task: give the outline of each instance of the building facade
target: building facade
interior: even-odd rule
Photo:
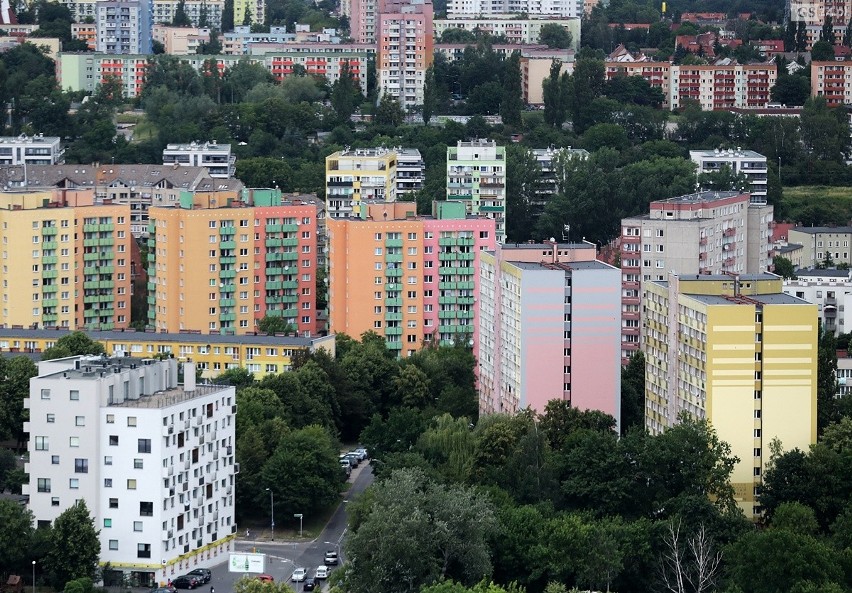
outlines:
[[[447,14],[449,18],[463,18],[473,16],[485,17],[490,16],[504,16],[522,14],[535,15],[558,18],[581,18],[583,14],[583,0],[500,0],[496,1],[486,0],[449,0],[447,7]]]
[[[581,34],[580,25],[581,21],[580,17],[570,18],[552,17],[548,16],[536,18],[535,13],[531,13],[525,18],[519,18],[514,15],[493,15],[481,17],[434,19],[434,33],[435,39],[440,39],[443,32],[449,29],[461,29],[473,32],[478,31],[495,36],[504,36],[509,43],[520,44],[538,44],[540,40],[540,33],[543,26],[549,24],[557,24],[566,29],[572,36],[571,50],[579,50]]]
[[[345,149],[334,153],[326,157],[326,205],[328,218],[366,217],[367,212],[365,207],[368,202],[394,202],[397,197],[397,172],[398,156],[394,149],[381,148]]]
[[[236,157],[231,153],[231,144],[219,144],[215,141],[201,143],[193,142],[186,144],[168,144],[163,151],[163,164],[185,167],[201,167],[206,168],[211,178],[229,178],[234,177]]]
[[[97,0],[95,12],[96,32],[97,36],[96,43],[97,51],[109,54],[136,55],[141,54],[145,55],[152,54],[152,13],[150,3],[146,0]]]
[[[25,424],[30,436],[26,468],[31,480],[23,489],[29,497],[29,507],[39,525],[49,524],[78,500],[84,500],[99,531],[101,563],[132,578],[136,586],[156,586],[156,582],[184,573],[200,559],[226,555],[232,549],[236,527],[234,514],[235,444],[236,395],[233,386],[196,385],[193,364],[186,365],[186,380],[179,386],[177,361],[130,358],[73,357],[39,363],[39,375],[30,381],[30,397],[25,401],[30,420]]]
[[[155,24],[153,28],[153,35],[155,40],[163,44],[166,54],[173,55],[187,55],[196,53],[202,43],[206,43],[210,41],[210,29],[207,27],[202,28],[196,27],[176,27],[158,24]]]
[[[447,201],[463,201],[468,212],[475,215],[484,215],[495,220],[497,243],[504,243],[506,238],[506,150],[504,146],[497,146],[495,141],[479,139],[458,142],[456,147],[447,147]]]
[[[767,200],[767,185],[768,173],[766,157],[754,151],[738,149],[690,150],[690,158],[697,166],[698,174],[719,172],[723,167],[727,166],[733,174],[745,176],[749,183],[749,191],[751,198],[751,203],[760,204],[765,204]]]
[[[835,266],[844,265],[852,265],[851,251],[849,247],[852,236],[852,226],[824,227],[814,226],[808,227],[798,226],[788,230],[788,243],[801,245],[801,268],[814,268],[821,265]]]
[[[348,16],[350,20],[350,29],[352,38],[356,43],[363,44],[375,44],[377,39],[377,27],[378,5],[379,0],[344,0],[341,4],[341,9],[344,15]]]
[[[644,310],[643,348],[646,362],[645,387],[645,425],[650,434],[659,434],[679,421],[680,414],[709,421],[721,440],[731,445],[731,453],[739,458],[731,477],[736,502],[748,517],[759,517],[761,510],[759,497],[763,474],[772,454],[771,443],[777,438],[786,450],[805,450],[816,441],[817,334],[818,326],[816,306],[782,292],[781,278],[770,274],[744,276],[671,276],[665,281],[652,281],[645,286],[642,302]]]
[[[767,205],[751,204],[749,195],[736,192],[703,192],[650,203],[649,215],[622,219],[621,247],[623,336],[622,353],[625,364],[633,353],[639,349],[641,317],[641,296],[646,284],[653,281],[663,281],[671,271],[681,275],[695,274],[730,274],[759,273],[767,270],[771,264],[771,228],[773,208]]]
[[[359,337],[364,331],[373,331],[385,337],[388,347],[401,355],[411,355],[427,343],[451,344],[468,343],[475,347],[478,337],[476,296],[479,284],[479,265],[483,250],[496,248],[494,221],[485,217],[467,216],[462,203],[434,202],[433,217],[416,216],[414,203],[377,204],[368,205],[366,219],[328,219],[329,330]]]
[[[537,218],[542,214],[547,203],[560,189],[559,178],[560,162],[576,158],[586,160],[589,156],[589,152],[583,149],[577,149],[569,147],[562,147],[558,148],[552,146],[542,149],[531,149],[531,154],[540,168],[541,173],[539,185],[536,189],[534,199],[528,206],[529,211],[532,216]]]
[[[550,400],[570,401],[572,407],[602,411],[613,416],[620,424],[620,387],[621,365],[620,340],[620,274],[617,268],[596,260],[596,247],[592,244],[560,244],[555,243],[502,245],[481,255],[479,302],[480,336],[478,349],[480,414],[513,413],[526,408],[542,413]]]
[[[42,135],[30,136],[22,135],[17,137],[0,137],[0,165],[46,165],[61,164],[64,160],[64,151],[61,146],[61,139],[57,137],[46,137]]]
[[[401,197],[409,193],[422,190],[425,179],[425,163],[419,149],[398,147],[394,149],[397,159],[396,168],[396,196]]]
[[[379,12],[377,16],[377,55],[376,68],[380,98],[386,96],[396,99],[405,110],[423,104],[426,72],[433,62],[433,6],[430,0],[379,0]]]
[[[128,206],[95,203],[92,191],[50,190],[30,192],[0,192],[0,217],[4,264],[0,270],[0,282],[3,306],[0,310],[0,324],[33,328],[58,327],[73,329],[108,329],[128,327],[131,320],[131,244],[133,240],[129,227],[130,211]]]
[[[317,333],[316,289],[317,257],[316,204],[283,200],[279,190],[248,190],[239,201],[225,202],[199,194],[183,196],[179,207],[151,209],[148,240],[148,324],[157,331],[216,331],[229,334],[245,334],[257,331],[257,323],[266,316],[280,317],[300,336],[309,337]]]
[[[784,279],[783,286],[783,292],[816,305],[820,323],[826,331],[839,335],[852,331],[852,319],[848,324],[845,319],[845,312],[848,308],[852,312],[852,276],[848,270],[841,270],[834,268],[827,269],[802,269],[796,271],[796,279]]]
[[[183,8],[193,27],[200,27],[206,22],[207,27],[221,31],[222,15],[224,8],[225,0],[153,0],[153,23],[169,24],[173,22],[179,4],[183,3]]]

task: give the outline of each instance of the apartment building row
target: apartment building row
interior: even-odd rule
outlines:
[[[49,165],[60,164],[64,162],[64,150],[61,145],[61,137],[46,137],[42,134],[32,136],[22,135],[15,137],[0,137],[0,165],[6,166],[11,165]]]
[[[582,0],[450,0],[447,5],[447,17],[452,18],[504,16],[521,14],[536,15],[541,17],[564,18],[582,18],[584,9]]]
[[[606,66],[607,79],[620,75],[641,76],[652,86],[660,89],[664,96],[664,107],[674,110],[684,107],[689,100],[699,104],[703,110],[717,110],[735,108],[753,109],[765,108],[771,100],[770,92],[777,78],[777,66],[773,63],[738,64],[730,60],[704,65],[675,65],[667,62],[639,61],[607,61]]]
[[[245,368],[259,380],[268,374],[276,374],[289,371],[295,355],[316,352],[322,349],[334,357],[336,340],[334,335],[303,337],[295,334],[277,335],[244,334],[240,335],[226,334],[216,331],[186,331],[174,333],[158,331],[136,331],[132,329],[87,330],[86,335],[103,346],[108,356],[146,358],[174,357],[179,363],[194,362],[203,380],[210,380],[230,369]],[[0,352],[6,355],[39,354],[56,345],[57,341],[68,334],[69,329],[35,329],[5,325],[0,328]]]
[[[119,205],[130,205],[129,221],[131,234],[136,237],[145,237],[148,231],[148,209],[153,206],[165,206],[177,204],[184,192],[209,194],[223,201],[240,199],[244,186],[237,179],[214,179],[207,168],[177,165],[78,165],[55,165],[11,166],[0,168],[0,184],[16,191],[63,189],[74,190],[88,190],[94,193],[94,202],[99,203],[109,202]]]
[[[229,55],[204,56],[196,55],[179,56],[180,60],[200,72],[212,59],[221,74],[241,61],[263,65],[279,81],[291,74],[297,65],[303,67],[307,74],[325,77],[331,85],[339,78],[345,63],[348,67],[351,75],[360,85],[362,92],[366,94],[367,65],[370,58],[375,55],[375,47],[353,44],[311,43],[313,44],[277,46],[270,51],[260,47],[264,53],[247,56]],[[121,80],[125,97],[134,98],[140,95],[144,86],[149,55],[123,55],[83,52],[61,52],[57,58],[56,69],[58,83],[64,90],[92,92],[109,77]]]
[[[778,438],[784,450],[805,450],[816,441],[817,339],[818,325],[817,306],[782,291],[782,278],[771,274],[741,275],[695,275],[670,273],[664,280],[654,280],[643,285],[643,350],[645,354],[645,425],[650,434],[658,434],[679,422],[680,414],[709,421],[721,440],[731,445],[731,453],[739,458],[731,477],[735,500],[748,518],[761,516],[760,498],[763,475],[773,454],[772,443]]]
[[[247,55],[259,53],[255,47],[267,47],[285,44],[326,43],[338,44],[341,40],[336,29],[328,28],[318,32],[310,31],[310,25],[296,23],[294,32],[289,32],[285,26],[271,26],[269,32],[252,32],[251,27],[244,25],[235,26],[233,31],[225,32],[222,37],[222,53],[229,55]]]
[[[750,195],[737,192],[702,192],[668,199],[651,202],[648,215],[624,218],[621,227],[622,311],[622,354],[624,362],[639,348],[642,322],[641,309],[643,291],[649,283],[665,281],[669,273],[709,275],[729,274],[734,275],[758,273],[768,270],[772,262],[771,232],[774,208],[764,203],[752,203]]]
[[[845,313],[848,306],[852,312],[852,275],[848,269],[826,268],[827,269],[813,268],[796,270],[796,278],[783,280],[783,292],[816,305],[819,321],[825,331],[838,335],[852,331],[852,320],[846,322]]]
[[[147,3],[151,24],[169,24],[173,22],[179,6],[182,6],[193,27],[200,27],[207,26],[221,31],[222,16],[225,6],[224,0],[153,0]],[[260,23],[264,22],[265,6],[265,0],[234,0],[234,22],[242,24],[247,11],[252,14],[252,23]],[[74,20],[83,24],[87,18],[96,19],[98,0],[62,0],[60,3],[68,7]]]
[[[510,44],[540,44],[540,33],[543,26],[550,24],[556,24],[562,27],[571,34],[571,49],[577,51],[580,46],[581,32],[580,27],[581,21],[580,17],[557,17],[531,12],[522,19],[514,14],[479,16],[481,15],[455,18],[434,19],[434,35],[436,39],[440,39],[442,34],[449,29],[460,29],[495,36],[504,36]]]
[[[239,473],[235,447],[236,396],[234,386],[196,385],[193,363],[184,364],[184,383],[179,385],[179,369],[176,359],[160,360],[125,357],[72,357],[39,363],[38,375],[30,381],[30,393],[23,403],[30,414],[24,428],[30,435],[26,468],[30,481],[22,488],[38,526],[49,526],[62,512],[84,500],[99,533],[100,561],[111,569],[107,581],[123,575],[135,586],[156,587],[158,581],[174,578],[199,564],[225,558],[233,549],[236,528],[234,508],[235,475]]]
[[[827,227],[823,226],[798,226],[790,229],[787,234],[788,246],[799,246],[794,257],[802,268],[808,268],[842,266],[852,265],[852,251],[849,247],[852,240],[852,226]]]
[[[224,201],[205,194],[184,194],[174,207],[155,207],[150,210],[148,237],[148,325],[157,331],[176,332],[187,330],[216,331],[222,333],[243,334],[254,332],[259,321],[268,316],[281,317],[294,333],[306,337],[319,334],[319,313],[316,309],[317,271],[317,204],[283,199],[280,191],[252,189],[244,193],[240,200]]]

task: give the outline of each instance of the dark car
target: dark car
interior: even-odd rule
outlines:
[[[304,583],[303,587],[304,591],[313,591],[317,586],[317,582],[315,578],[307,578]]]
[[[186,574],[179,576],[172,580],[172,586],[178,589],[193,589],[197,587],[201,584],[200,580],[195,576]]]
[[[201,584],[209,583],[212,577],[212,573],[210,569],[203,568],[199,568],[191,571],[187,573],[189,576],[193,576],[200,580]]]

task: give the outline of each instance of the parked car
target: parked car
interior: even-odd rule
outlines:
[[[172,585],[177,589],[193,589],[197,587],[201,584],[200,580],[196,577],[188,574],[179,576],[172,580]]]
[[[212,573],[210,569],[204,568],[198,568],[191,571],[187,574],[191,576],[194,576],[200,580],[203,585],[211,581]]]
[[[307,576],[307,571],[304,567],[296,568],[292,574],[291,579],[294,582],[302,582],[306,580]]]
[[[344,472],[347,477],[351,475],[352,468],[348,461],[349,460],[341,460],[340,462],[340,466]]]
[[[303,588],[304,591],[312,591],[316,588],[318,584],[315,578],[307,578],[304,583]]]
[[[357,468],[360,462],[358,458],[357,454],[351,453],[352,452],[345,454],[345,456],[350,462],[353,468]]]
[[[326,552],[324,560],[325,565],[337,565],[339,561],[337,552],[333,550]]]
[[[359,456],[359,460],[364,460],[368,458],[368,453],[366,448],[361,447],[354,450]]]
[[[268,574],[258,574],[256,578],[262,582],[265,583],[270,583],[274,582],[274,578],[270,575]]]
[[[321,565],[316,568],[315,574],[315,579],[320,580],[328,578],[329,570],[326,565]]]

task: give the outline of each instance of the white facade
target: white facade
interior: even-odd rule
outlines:
[[[524,13],[531,15],[580,18],[583,14],[583,0],[449,0],[447,7],[447,15],[451,18],[462,18],[468,16],[513,15]]]
[[[194,27],[200,26],[202,14],[206,12],[206,26],[221,31],[221,19],[224,8],[224,0],[184,0],[184,10]],[[180,0],[153,0],[153,23],[172,23]]]
[[[690,159],[697,165],[698,173],[705,173],[718,172],[725,164],[736,174],[743,174],[750,183],[751,203],[765,204],[767,200],[767,177],[768,173],[766,157],[754,151],[737,149],[698,150],[690,151]]]
[[[228,553],[235,528],[233,494],[235,470],[235,392],[232,386],[195,385],[194,365],[187,365],[189,380],[178,386],[178,362],[171,358],[164,361],[132,358],[72,357],[39,363],[39,375],[30,381],[30,398],[24,402],[31,417],[25,428],[30,434],[28,465],[30,484],[23,489],[29,496],[29,507],[38,522],[50,522],[78,500],[85,500],[101,536],[100,560],[118,570],[132,571],[140,587],[185,573],[193,562]]]
[[[61,139],[57,137],[46,137],[42,135],[32,136],[33,137],[23,135],[16,137],[0,137],[0,165],[45,165],[62,164],[64,160],[64,152],[61,148]]]
[[[488,17],[475,16],[441,19],[434,19],[433,24],[435,39],[440,39],[443,32],[448,29],[460,29],[504,36],[509,43],[534,44],[539,43],[541,28],[548,24],[556,24],[561,26],[571,33],[572,39],[571,48],[576,49],[580,48],[581,32],[581,17],[552,17],[536,18],[531,12],[528,18],[517,18],[513,15],[492,15]]]
[[[457,141],[457,147],[447,147],[447,200],[464,201],[468,213],[487,216],[495,220],[496,228],[496,239],[498,243],[504,243],[506,239],[506,147],[497,145],[495,141],[483,139],[476,139],[469,141]]]
[[[425,178],[425,163],[418,149],[406,148],[399,147],[394,149],[397,156],[396,187],[396,192],[397,196],[401,196],[410,192],[418,191],[422,189]]]
[[[182,144],[168,144],[163,151],[163,165],[176,165],[184,167],[206,167],[213,178],[230,178],[234,176],[236,157],[231,153],[231,144],[218,144],[214,141],[211,142]]]
[[[846,309],[852,311],[852,275],[849,270],[827,269],[806,269],[796,271],[797,279],[785,279],[783,283],[783,292],[817,305],[819,320],[826,330],[838,335],[852,331],[852,320],[846,323],[845,314]]]

